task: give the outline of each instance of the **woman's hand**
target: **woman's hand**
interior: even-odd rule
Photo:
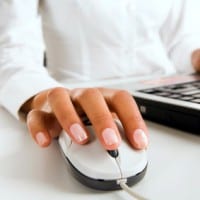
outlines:
[[[120,145],[121,137],[117,128],[113,120],[113,116],[118,117],[124,128],[127,137],[131,145],[137,149],[143,149],[147,147],[148,143],[148,131],[135,102],[132,97],[127,91],[103,88],[85,88],[70,90],[59,87],[60,88],[55,88],[42,92],[37,95],[30,101],[22,107],[22,111],[28,112],[26,120],[28,128],[34,140],[42,147],[48,146],[53,138],[57,137],[63,128],[67,132],[73,141],[79,144],[84,144],[88,142],[90,137],[81,119],[82,117],[87,116],[92,124],[97,135],[104,148],[108,150],[114,150]]]

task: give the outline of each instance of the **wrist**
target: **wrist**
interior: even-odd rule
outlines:
[[[192,54],[192,64],[195,70],[200,72],[200,49],[195,50]]]

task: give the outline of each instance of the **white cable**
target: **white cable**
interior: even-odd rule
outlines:
[[[126,184],[127,180],[125,179],[121,179],[117,181],[117,182],[123,190],[127,192],[127,193],[133,197],[135,198],[133,199],[140,200],[146,200],[148,199],[136,193]]]

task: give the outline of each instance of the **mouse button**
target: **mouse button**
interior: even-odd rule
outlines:
[[[126,177],[132,176],[140,172],[146,167],[147,163],[147,155],[146,150],[137,150],[133,149],[130,145],[125,142],[122,142],[122,143],[118,149],[119,153],[119,164],[122,171],[123,176]]]
[[[90,142],[94,141],[96,138],[95,132],[92,125],[88,125],[86,126],[85,126],[88,132],[89,132]]]
[[[72,143],[71,139],[67,133],[63,130],[60,134],[58,140],[58,142],[60,146],[62,149],[62,150],[65,154],[66,155],[67,154],[67,150],[70,146]]]
[[[114,121],[117,127],[119,132],[120,132],[120,134],[124,135],[124,129],[122,124],[120,120],[118,119],[114,119]]]
[[[114,158],[111,157],[103,148],[100,144],[98,140],[95,140],[94,142],[86,144],[81,146],[74,143],[73,142],[70,148],[69,147],[68,157],[70,161],[76,169],[77,169],[83,174],[87,176],[92,178],[99,179],[110,180],[114,178],[119,178],[121,177],[119,171],[119,169]]]

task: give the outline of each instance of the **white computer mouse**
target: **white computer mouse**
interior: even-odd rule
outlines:
[[[85,145],[80,145],[73,142],[65,131],[61,133],[58,139],[59,146],[63,155],[64,159],[69,163],[72,173],[76,179],[85,185],[92,188],[102,190],[113,190],[120,189],[119,180],[124,179],[127,183],[130,186],[136,183],[142,179],[145,174],[147,166],[147,155],[145,150],[134,150],[124,138],[123,139],[121,144],[117,150],[113,151],[107,151],[103,148],[98,140],[95,136],[92,126],[86,126],[91,134],[91,139],[89,143]],[[123,138],[123,128],[119,127],[121,133]]]

